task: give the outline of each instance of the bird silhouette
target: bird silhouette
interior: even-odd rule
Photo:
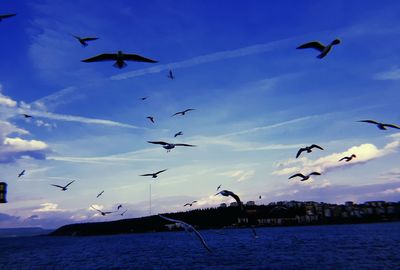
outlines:
[[[68,186],[72,184],[72,183],[76,181],[74,180],[70,182],[66,185],[64,186],[63,186],[52,184],[51,185],[59,188],[63,191],[66,191]]]
[[[169,73],[167,77],[172,80],[175,78],[172,72],[172,70],[169,70]]]
[[[386,127],[398,129],[400,129],[400,126],[392,124],[387,124],[375,121],[376,120],[361,120],[357,122],[362,122],[369,123],[377,125],[378,128],[382,130],[387,130],[387,128]]]
[[[345,160],[347,162],[351,161],[353,158],[356,158],[356,156],[357,155],[353,154],[352,155],[347,157],[347,156],[340,159],[339,162]]]
[[[25,174],[25,170],[23,170],[18,174],[18,178],[19,178]]]
[[[78,36],[74,35],[71,35],[78,40],[83,47],[89,46],[88,45],[87,41],[88,42],[89,41],[93,41],[99,39],[96,37],[86,37],[82,38]]]
[[[120,203],[117,207],[117,211],[121,208],[123,207]]]
[[[104,190],[100,192],[96,197],[97,198],[101,196],[104,192]]]
[[[323,58],[330,52],[333,46],[341,43],[341,40],[339,39],[335,39],[335,40],[330,43],[330,44],[326,46],[321,43],[318,41],[314,41],[303,44],[296,48],[299,49],[305,49],[310,48],[318,50],[320,52],[322,52],[316,57],[321,59]]]
[[[150,116],[146,117],[148,119],[153,123],[156,123],[154,121],[154,117]]]
[[[208,246],[201,234],[191,225],[180,220],[176,220],[171,218],[169,218],[159,214],[158,216],[168,221],[174,222],[174,223],[179,225],[179,226],[183,227],[186,232],[193,232],[198,237],[202,244],[207,250],[207,251],[212,252],[210,248]]]
[[[146,97],[141,97],[140,99],[143,101],[147,99],[148,99],[147,95]]]
[[[238,195],[237,195],[231,191],[225,190],[223,190],[215,194],[215,196],[219,194],[223,195],[224,196],[230,196],[235,199],[235,200],[238,204],[241,210],[244,210],[244,206],[240,199]]]
[[[186,114],[187,112],[195,110],[196,109],[185,109],[187,110],[177,112],[170,117],[177,115],[182,115],[182,116]]]
[[[304,175],[300,173],[298,173],[289,177],[289,179],[291,179],[295,177],[300,177],[302,178],[301,181],[305,181],[309,179],[311,177],[309,176],[316,175],[321,175],[321,173],[317,172],[313,172],[307,175]]]
[[[192,201],[191,203],[187,203],[183,206],[185,207],[186,206],[190,206],[190,207],[195,203],[198,201]]]
[[[216,191],[217,191],[221,188],[221,184],[217,187]]]
[[[183,133],[184,132],[180,131],[174,134],[175,139],[178,135],[179,136],[183,135]]]
[[[15,14],[2,14],[4,15],[0,15],[0,21],[2,21],[4,19],[9,18],[17,15]]]
[[[155,173],[152,173],[140,175],[141,176],[152,176],[152,178],[157,178],[158,177],[158,173],[159,174],[166,171],[168,169],[164,169],[164,170],[159,171]]]
[[[26,118],[32,118],[33,116],[26,114],[21,114]]]
[[[113,213],[116,211],[104,211],[97,209],[92,205],[91,204],[91,208],[92,208],[97,211],[103,216],[107,216],[105,215]]]
[[[162,141],[147,141],[148,143],[155,144],[159,144],[163,146],[163,148],[167,150],[167,152],[168,152],[172,151],[170,150],[176,147],[177,146],[178,146],[195,147],[196,145],[185,144],[179,143],[177,144],[164,142]]]
[[[124,62],[127,61],[145,62],[150,63],[157,63],[157,61],[147,58],[141,56],[136,54],[126,54],[121,51],[117,51],[119,52],[113,54],[111,53],[106,53],[102,54],[86,59],[82,60],[82,62],[86,62],[87,63],[92,62],[111,61],[115,61],[114,65],[113,66],[120,69],[128,65]]]
[[[307,146],[303,148],[300,148],[297,153],[296,158],[298,158],[301,154],[303,151],[307,151],[307,153],[311,153],[313,148],[318,148],[316,149],[324,150],[323,148],[318,145],[314,144],[310,145],[312,146]]]

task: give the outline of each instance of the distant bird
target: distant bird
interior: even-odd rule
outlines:
[[[68,186],[74,182],[76,181],[74,180],[70,182],[66,185],[64,186],[63,186],[52,184],[51,185],[56,187],[61,188],[62,191],[66,191]]]
[[[309,179],[311,177],[309,176],[316,175],[321,175],[321,173],[317,172],[313,172],[307,175],[306,176],[300,173],[298,173],[289,177],[289,179],[291,179],[295,177],[300,177],[302,178],[301,181],[305,181]]]
[[[347,156],[340,159],[339,162],[345,160],[347,162],[351,161],[353,158],[356,158],[356,156],[357,155],[353,154],[352,155],[347,157]]]
[[[159,174],[166,171],[168,169],[164,169],[164,170],[159,171],[155,173],[152,173],[140,175],[141,176],[152,176],[152,178],[157,178],[158,177],[158,173]]]
[[[97,198],[101,196],[104,192],[104,190],[100,192],[96,197]]]
[[[201,242],[206,249],[210,252],[212,252],[210,248],[209,248],[201,234],[191,225],[182,221],[169,218],[159,214],[158,216],[168,221],[174,222],[175,223],[181,227],[183,227],[184,228],[186,232],[194,232]]]
[[[397,129],[400,129],[400,126],[392,124],[387,124],[379,122],[372,120],[361,120],[357,122],[362,122],[369,123],[377,125],[378,128],[382,130],[387,130],[386,126],[387,127],[393,128]]]
[[[296,48],[299,49],[303,49],[312,48],[317,50],[320,52],[322,52],[316,57],[321,59],[323,58],[329,53],[333,46],[341,43],[341,40],[339,39],[335,39],[335,40],[330,43],[330,44],[326,46],[321,43],[318,41],[314,41],[303,44]]]
[[[216,191],[217,191],[221,188],[221,184],[217,187]]]
[[[23,170],[18,174],[18,178],[19,178],[25,174],[25,170]]]
[[[147,95],[146,97],[141,97],[140,99],[143,101],[147,99],[148,99]]]
[[[126,209],[124,212],[120,213],[121,217],[122,216],[128,211]]]
[[[183,206],[185,207],[186,206],[190,206],[190,207],[195,203],[198,201],[192,201],[191,203],[187,203]]]
[[[163,148],[167,150],[167,152],[170,152],[171,150],[172,149],[176,147],[176,146],[180,146],[195,147],[196,145],[185,144],[179,143],[177,144],[164,142],[162,141],[148,141],[148,143],[157,144],[163,145]]]
[[[175,137],[183,135],[183,133],[184,132],[180,131],[176,133],[175,132],[174,137]]]
[[[145,118],[149,119],[152,123],[154,123],[154,117],[150,116],[149,116]]]
[[[145,62],[152,63],[157,63],[157,61],[143,57],[139,55],[135,54],[126,54],[121,51],[117,51],[119,52],[113,54],[109,53],[106,53],[102,54],[86,59],[82,60],[82,62],[89,62],[110,61],[116,61],[113,66],[120,69],[128,65],[124,62],[127,61]]]
[[[33,116],[26,114],[21,114],[26,118],[32,118]]]
[[[241,210],[244,210],[244,208],[243,204],[240,199],[238,195],[237,195],[231,191],[225,190],[223,190],[215,194],[215,196],[219,194],[220,194],[224,196],[230,196],[234,198],[238,204]]]
[[[313,148],[317,148],[321,150],[325,150],[323,148],[318,145],[314,144],[310,145],[312,146],[307,146],[303,148],[300,148],[297,153],[296,158],[298,158],[303,151],[307,151],[307,153],[311,153]]]
[[[172,70],[169,70],[168,78],[172,80],[175,78],[172,72]]]
[[[121,208],[123,207],[120,203],[117,207],[117,211]]]
[[[0,15],[0,21],[2,21],[4,19],[9,18],[17,15],[15,14],[2,14],[4,15]]]
[[[262,199],[262,196],[260,194],[259,199]]]
[[[176,115],[180,115],[179,114],[183,116],[183,114],[184,116],[187,112],[192,111],[196,109],[186,109],[186,110],[178,112],[172,115],[171,117]]]
[[[72,36],[78,40],[83,47],[85,47],[89,44],[86,42],[90,41],[93,41],[99,39],[96,37],[86,37],[82,38],[78,36],[72,35]]]
[[[113,213],[116,211],[102,211],[98,209],[96,209],[92,204],[91,207],[92,208],[97,211],[103,216],[107,216],[105,215]]]

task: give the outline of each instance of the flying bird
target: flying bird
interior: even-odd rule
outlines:
[[[106,53],[102,54],[86,59],[82,60],[82,62],[90,62],[111,61],[116,61],[113,66],[120,69],[128,65],[124,62],[127,61],[145,62],[152,63],[157,63],[157,61],[147,58],[141,56],[136,54],[126,54],[121,51],[117,51],[119,52],[113,54],[109,53]]]
[[[393,128],[397,129],[400,129],[400,126],[392,124],[387,124],[375,121],[376,120],[361,120],[357,122],[362,122],[369,123],[377,125],[378,128],[382,130],[387,130],[386,126],[387,127]]]
[[[85,47],[89,44],[86,42],[90,41],[93,41],[99,39],[96,37],[86,37],[82,38],[78,36],[72,35],[72,36],[78,40],[83,47]]]
[[[15,14],[2,14],[4,15],[0,15],[0,21],[2,21],[4,19],[9,18],[17,15]]]
[[[105,215],[113,213],[116,211],[102,211],[98,209],[96,209],[92,204],[91,207],[92,208],[97,211],[103,216],[107,216]]]
[[[183,114],[184,116],[187,112],[192,111],[196,109],[185,109],[187,110],[177,112],[170,117],[177,115],[179,115],[179,114],[183,116]]]
[[[217,191],[221,188],[221,184],[217,187],[216,191]]]
[[[314,41],[303,44],[296,48],[299,49],[306,49],[310,48],[318,50],[320,52],[322,52],[316,57],[321,59],[323,58],[329,53],[333,46],[341,43],[341,40],[339,39],[334,39],[330,44],[326,46],[321,43],[318,41]]]
[[[316,175],[321,175],[321,173],[317,172],[313,172],[307,175],[306,176],[300,173],[298,173],[289,177],[289,179],[291,179],[295,177],[300,177],[302,178],[301,181],[305,181],[309,179],[311,177],[309,176]]]
[[[298,158],[301,154],[303,151],[307,151],[307,153],[311,153],[313,148],[318,148],[316,149],[324,150],[323,148],[318,145],[314,144],[310,145],[312,146],[307,146],[303,148],[300,148],[297,153],[296,158]]]
[[[219,194],[220,194],[224,196],[230,196],[234,198],[238,204],[241,210],[244,210],[244,208],[243,204],[240,199],[238,195],[237,195],[231,191],[225,190],[223,190],[215,194],[215,196]]]
[[[259,199],[262,199],[262,196],[260,194]]]
[[[18,174],[18,178],[19,178],[25,174],[25,170],[23,170]]]
[[[169,70],[168,78],[172,80],[175,78],[172,72],[172,70]]]
[[[154,117],[150,116],[149,116],[145,118],[149,119],[152,123],[154,123]]]
[[[117,211],[121,208],[123,207],[120,203],[117,207]]]
[[[340,159],[339,162],[345,160],[347,162],[351,161],[353,158],[356,158],[356,156],[357,155],[353,154],[352,155],[347,157],[347,156]]]
[[[96,197],[97,198],[101,196],[104,192],[104,190],[100,192]]]
[[[187,203],[183,206],[185,207],[186,206],[190,206],[191,208],[192,204],[193,204],[197,202],[198,201],[192,201],[191,203]]]
[[[174,137],[175,137],[183,135],[183,133],[184,132],[180,131],[176,133],[175,132]]]
[[[143,101],[147,99],[148,99],[147,95],[146,97],[141,97],[140,99]]]
[[[74,180],[70,182],[66,185],[64,186],[63,186],[52,184],[51,185],[56,187],[61,188],[62,191],[66,191],[68,186],[74,182],[76,181]]]
[[[159,214],[158,216],[165,220],[173,222],[181,227],[183,227],[184,228],[186,232],[194,232],[201,242],[206,249],[210,252],[212,252],[210,248],[208,246],[201,234],[191,225],[182,221],[169,218]]]
[[[21,114],[26,118],[32,118],[33,116],[26,114]]]
[[[168,169],[164,169],[164,170],[159,171],[155,173],[152,173],[140,175],[141,176],[152,176],[152,178],[157,178],[158,177],[158,173],[159,174],[167,170]]]
[[[179,143],[177,144],[164,142],[162,141],[148,141],[148,143],[157,144],[163,145],[163,148],[167,150],[167,152],[170,152],[171,150],[172,149],[176,147],[176,146],[180,146],[195,147],[196,145],[185,144]]]

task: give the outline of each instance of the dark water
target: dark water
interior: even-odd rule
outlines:
[[[25,237],[0,239],[0,269],[189,269],[355,269],[400,269],[400,222],[392,223],[299,227],[257,228],[259,238],[255,239],[250,229],[218,230],[201,231],[213,253],[208,253],[194,235],[183,232],[137,234],[110,236],[82,237]]]

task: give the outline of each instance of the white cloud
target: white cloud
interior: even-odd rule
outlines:
[[[378,73],[373,76],[373,79],[378,80],[399,80],[400,78],[400,68],[396,67],[395,67],[391,69],[391,70]]]
[[[220,175],[227,176],[236,179],[237,182],[239,182],[247,180],[254,176],[255,172],[255,170],[232,170],[234,171],[229,171],[221,173]]]
[[[58,208],[58,204],[49,202],[46,202],[41,204],[41,208],[39,208],[32,211],[35,212],[63,212],[67,210],[60,209]]]

